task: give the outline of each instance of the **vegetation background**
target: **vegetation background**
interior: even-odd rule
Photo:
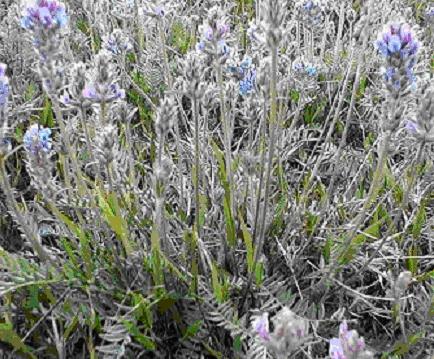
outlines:
[[[434,273],[434,153],[434,4],[427,0],[320,0],[312,1],[256,0],[192,1],[156,0],[2,0],[0,10],[0,294],[0,358],[427,358],[434,357],[433,285]]]

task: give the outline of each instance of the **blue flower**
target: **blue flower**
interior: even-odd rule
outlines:
[[[256,70],[254,69],[249,69],[245,75],[245,76],[240,82],[239,87],[239,91],[242,96],[244,96],[254,91],[255,86],[256,82]]]
[[[313,77],[317,75],[318,71],[318,69],[313,65],[309,63],[306,63],[300,60],[298,60],[294,62],[293,61],[292,68],[296,73],[303,73],[309,76],[309,77]]]
[[[230,51],[230,47],[226,44],[225,40],[221,39],[223,40],[219,40],[217,44],[218,50],[219,55],[221,56],[225,56],[229,55]]]
[[[204,51],[205,47],[205,42],[203,41],[199,41],[201,42],[197,43],[196,48],[196,50],[201,52]]]
[[[236,77],[239,81],[239,93],[244,96],[254,91],[256,83],[256,70],[251,57],[246,56],[240,64],[239,66],[229,66],[228,71]]]
[[[308,75],[312,77],[317,75],[317,71],[316,67],[312,66],[307,66],[305,70]]]
[[[387,68],[384,74],[384,78],[386,82],[387,82],[391,81],[396,72],[395,68],[391,67]]]
[[[401,44],[401,40],[398,35],[395,35],[391,36],[387,47],[391,54],[392,54],[401,50],[402,42]]]
[[[7,77],[5,76],[6,66],[5,64],[0,63],[0,107],[3,107],[6,103],[8,99],[9,91],[9,81]]]
[[[307,11],[311,10],[314,6],[314,5],[313,1],[307,1],[303,4],[303,8]]]
[[[51,129],[41,127],[37,124],[34,124],[28,128],[23,139],[25,150],[34,155],[38,155],[42,152],[48,153],[52,150],[51,133]]]

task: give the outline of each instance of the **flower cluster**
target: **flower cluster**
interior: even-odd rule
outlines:
[[[101,51],[96,55],[95,62],[95,74],[91,82],[86,85],[82,91],[83,98],[95,103],[108,103],[116,100],[125,98],[125,90],[121,89],[115,82],[115,75],[110,62],[111,58],[109,53],[106,51]]]
[[[230,33],[230,28],[224,19],[218,8],[215,7],[210,10],[210,15],[207,22],[200,26],[201,40],[196,46],[197,51],[199,51],[211,56],[224,59],[229,55],[230,49],[226,41]]]
[[[386,59],[386,69],[384,73],[384,79],[389,86],[389,90],[394,91],[398,91],[407,87],[415,83],[415,77],[413,73],[413,68],[416,62],[416,55],[419,49],[420,45],[416,39],[409,25],[405,23],[392,23],[380,34],[375,44],[379,52]]]
[[[277,314],[273,320],[274,330],[271,334],[269,330],[268,313],[265,313],[254,321],[253,326],[254,330],[266,346],[278,355],[287,355],[298,348],[304,341],[308,333],[308,325],[306,320],[295,315],[292,311],[285,307]]]
[[[363,338],[360,338],[358,333],[354,330],[349,331],[347,323],[344,321],[339,328],[339,338],[332,338],[330,341],[330,346],[329,353],[331,359],[373,359],[373,354],[369,351],[365,350],[365,343]]]
[[[108,85],[101,83],[91,83],[86,86],[83,90],[82,95],[84,98],[96,103],[100,103],[104,102],[108,103],[118,99],[125,99],[125,90],[121,89],[118,85],[113,83]]]
[[[163,18],[170,12],[171,8],[170,4],[166,4],[166,1],[162,0],[150,0],[148,1],[147,1],[143,9],[143,14],[148,17],[154,18],[158,18],[162,19]]]
[[[21,22],[22,27],[28,30],[45,30],[62,28],[67,25],[68,20],[65,9],[65,7],[62,3],[55,0],[36,0],[26,5],[23,11]]]
[[[6,68],[8,67],[4,64],[0,62],[0,108],[4,108],[7,104],[9,93],[9,83],[8,79],[5,74]]]
[[[296,6],[298,10],[298,16],[302,21],[307,22],[311,24],[316,25],[320,23],[322,19],[322,14],[323,10],[320,2],[316,0],[307,0],[309,1],[303,0],[305,1],[298,2]]]
[[[310,63],[306,63],[302,61],[297,61],[293,63],[292,68],[295,73],[300,74],[306,75],[310,77],[314,77],[316,76],[318,72],[317,67]]]
[[[52,147],[51,135],[51,131],[49,128],[45,128],[41,127],[37,124],[34,124],[28,128],[24,136],[23,140],[26,151],[36,156],[37,156],[43,152],[48,153],[51,151]]]
[[[204,76],[204,67],[199,56],[192,51],[190,51],[187,55],[184,61],[183,66],[183,74],[186,80],[182,84],[183,92],[191,98],[195,98],[197,99],[202,98],[205,92],[205,87],[202,81]]]
[[[256,69],[252,61],[252,57],[246,56],[240,64],[239,66],[229,66],[228,70],[239,80],[239,93],[243,96],[254,92],[256,84]]]
[[[286,0],[268,0],[261,2],[261,15],[263,18],[263,22],[262,24],[265,36],[266,44],[270,49],[274,49],[278,47],[282,39],[283,29],[283,24],[286,14]]]
[[[133,47],[127,36],[126,37],[123,31],[119,29],[115,29],[110,35],[103,36],[103,44],[104,48],[113,54],[118,55],[126,53],[132,50]]]

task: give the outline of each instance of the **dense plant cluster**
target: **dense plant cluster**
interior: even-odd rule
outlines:
[[[434,4],[428,0],[311,0],[184,0],[4,0],[0,12],[0,358],[323,358],[339,359],[412,358],[428,359],[434,355],[434,160]]]

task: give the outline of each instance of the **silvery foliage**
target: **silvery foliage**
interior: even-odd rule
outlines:
[[[432,201],[434,118],[431,57],[434,34],[434,21],[428,3],[422,2],[423,14],[408,1],[353,1],[313,0],[282,1],[64,0],[70,23],[60,32],[50,33],[35,45],[34,34],[19,27],[23,1],[4,0],[0,9],[0,63],[6,64],[8,99],[0,103],[0,307],[20,338],[32,349],[56,351],[59,358],[86,357],[93,346],[101,357],[206,357],[211,351],[222,357],[275,358],[331,357],[330,350],[345,359],[378,356],[412,339],[408,357],[428,357],[432,333],[428,316],[432,296],[428,275],[431,268],[433,213]],[[329,283],[326,294],[314,288],[338,253],[342,234],[363,203],[377,157],[375,144],[383,130],[392,132],[384,181],[375,206],[357,235],[350,260]],[[415,86],[396,89],[383,79],[388,64],[374,46],[378,34],[391,22],[407,22],[421,44],[414,67]],[[272,68],[271,49],[278,47],[277,78],[277,128],[275,156],[269,164],[266,159],[269,148]],[[233,183],[227,185],[221,158],[225,141],[222,111],[229,123]],[[257,243],[252,239],[260,217],[265,217],[264,249],[253,269],[251,262]],[[416,173],[408,210],[400,208],[400,201],[413,165]],[[164,280],[153,274],[156,232],[159,236]],[[333,341],[338,326],[347,320],[353,330]],[[271,173],[269,198],[261,195],[267,166]],[[364,337],[362,352],[350,353],[349,343]],[[229,215],[232,219],[235,244],[227,245]],[[244,289],[252,272],[255,278],[242,306]],[[9,346],[0,346],[0,355],[19,355]],[[195,233],[196,207],[200,206],[200,231]],[[193,120],[193,101],[197,101],[198,129]],[[251,75],[248,90],[241,86],[247,72]],[[127,255],[125,238],[135,244]],[[199,153],[195,154],[195,133],[199,138]],[[28,283],[42,283],[36,293]],[[235,204],[230,214],[229,189]],[[268,213],[260,212],[267,201]],[[198,185],[199,204],[194,197]],[[418,161],[415,153],[422,148]]]

